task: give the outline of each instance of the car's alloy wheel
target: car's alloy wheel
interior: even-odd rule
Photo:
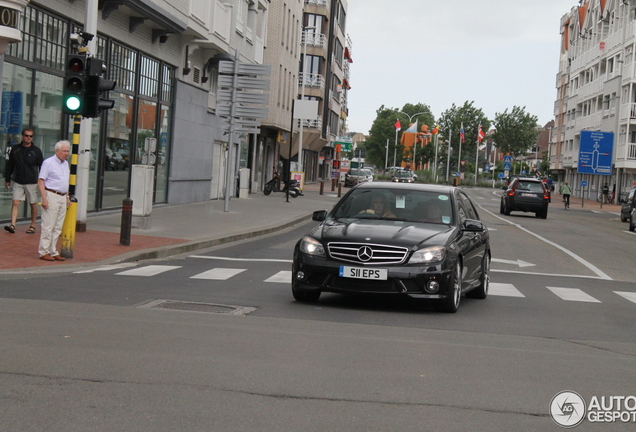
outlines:
[[[480,285],[466,294],[467,297],[471,298],[480,299],[484,299],[487,297],[489,288],[489,281],[490,283],[489,275],[491,259],[490,254],[486,253],[482,261],[482,270],[480,278]]]
[[[462,280],[462,268],[461,263],[458,259],[450,279],[450,283],[449,290],[448,294],[446,298],[441,300],[440,306],[442,311],[449,313],[454,313],[458,310],[461,298],[462,290],[461,292]]]

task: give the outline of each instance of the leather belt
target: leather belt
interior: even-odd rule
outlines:
[[[66,193],[62,193],[51,189],[45,188],[45,190],[56,194],[61,196],[65,196],[68,194]]]

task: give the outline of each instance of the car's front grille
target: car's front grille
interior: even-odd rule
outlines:
[[[379,265],[400,264],[406,261],[408,252],[408,248],[385,245],[362,243],[328,242],[328,250],[331,257],[338,260],[361,264],[374,265]]]

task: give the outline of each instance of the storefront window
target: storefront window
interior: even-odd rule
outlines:
[[[131,127],[132,117],[128,114],[133,112],[133,98],[122,93],[111,92],[109,98],[115,100],[115,107],[107,112],[108,119],[107,123],[104,150],[102,158],[104,173],[102,191],[102,208],[120,207],[123,201],[128,195],[129,172],[131,164],[135,159],[134,148],[130,145]]]

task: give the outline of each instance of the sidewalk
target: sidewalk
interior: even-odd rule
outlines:
[[[313,211],[331,208],[338,200],[338,190],[331,191],[331,183],[324,182],[323,196],[319,194],[320,183],[306,185],[303,196],[286,200],[286,194],[276,192],[266,197],[262,192],[251,194],[245,199],[232,198],[229,203],[229,212],[224,211],[225,201],[219,200],[181,205],[160,205],[153,208],[148,229],[135,228],[134,219],[129,246],[120,246],[121,211],[88,213],[86,232],[75,234],[75,243],[72,257],[63,262],[49,262],[40,260],[37,252],[40,235],[39,220],[36,234],[25,234],[29,225],[28,220],[17,224],[15,235],[1,229],[2,245],[0,249],[0,275],[22,273],[45,270],[50,271],[86,266],[94,263],[109,264],[172,256],[273,232],[310,220]],[[349,190],[343,188],[342,196]]]

